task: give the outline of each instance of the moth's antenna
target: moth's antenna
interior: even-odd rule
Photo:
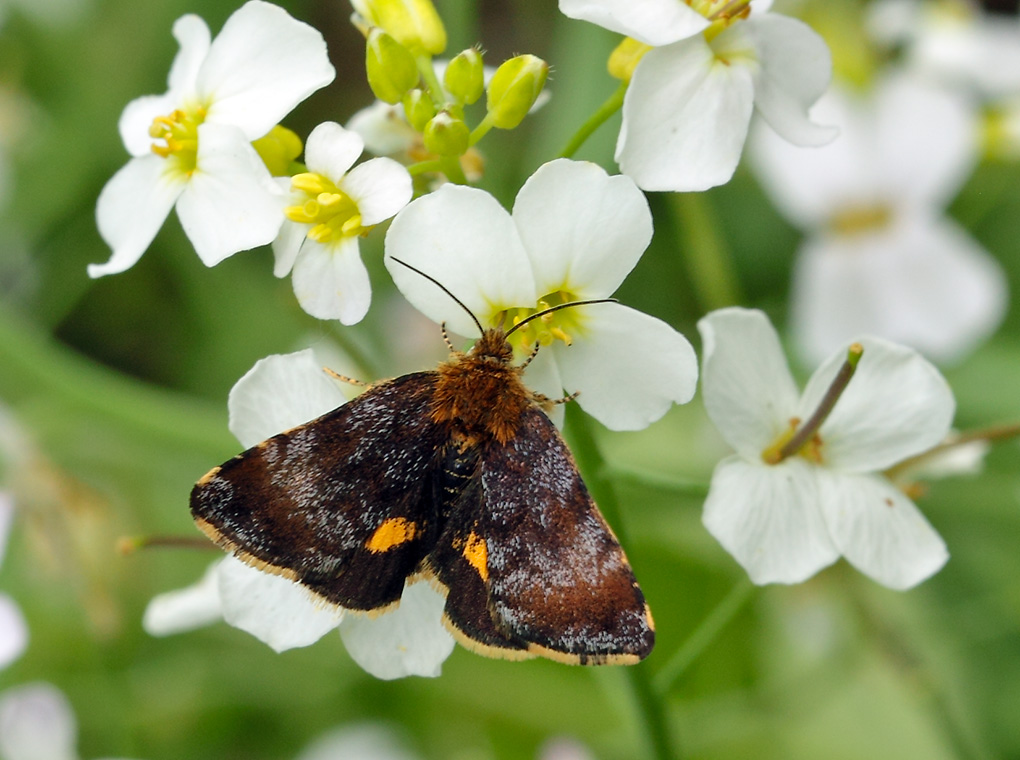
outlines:
[[[480,333],[484,333],[485,330],[478,319],[467,306],[439,281],[421,270],[394,256],[390,256],[390,259],[400,264],[428,280],[437,286],[445,293],[456,303],[467,312],[478,328]]]
[[[605,303],[618,303],[618,300],[614,298],[606,298],[604,299],[598,299],[575,301],[552,306],[529,316],[511,327],[506,333],[507,337],[517,330],[533,320],[552,312],[571,307],[594,304]]]

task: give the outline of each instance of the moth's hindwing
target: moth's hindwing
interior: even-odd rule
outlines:
[[[450,589],[446,609],[447,618],[466,645],[488,655],[516,658],[535,654],[572,664],[634,663],[649,654],[655,641],[651,614],[620,545],[598,511],[561,436],[543,412],[534,407],[525,412],[515,437],[504,446],[493,440],[482,445],[479,478],[463,495],[461,511],[444,533],[430,559],[440,581]]]
[[[437,516],[430,513],[432,501],[424,492],[430,480],[428,474],[448,433],[430,418],[430,404],[436,384],[436,372],[410,374],[373,386],[355,399],[320,418],[272,438],[248,450],[202,477],[191,494],[191,511],[197,523],[212,539],[254,566],[298,581],[330,602],[355,610],[379,610],[399,600],[406,580],[436,540]]]

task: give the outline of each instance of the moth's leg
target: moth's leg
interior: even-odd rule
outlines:
[[[580,395],[580,391],[576,391],[567,396],[555,399],[551,399],[543,394],[535,393],[532,394],[532,398],[541,406],[548,406],[564,404],[574,400]]]
[[[370,383],[345,376],[338,373],[329,368],[325,367],[322,370],[328,375],[334,379],[342,382],[362,387],[368,387]]]

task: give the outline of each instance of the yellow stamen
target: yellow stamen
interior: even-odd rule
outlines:
[[[292,190],[307,197],[302,204],[289,206],[284,209],[285,216],[293,222],[311,225],[307,235],[310,239],[323,244],[366,233],[368,229],[362,226],[362,217],[355,201],[325,176],[314,172],[305,172],[293,176],[291,180]]]

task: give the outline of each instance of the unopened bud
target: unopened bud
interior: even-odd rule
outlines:
[[[436,114],[436,109],[430,97],[422,89],[416,88],[409,91],[404,97],[402,103],[407,120],[416,132],[423,133],[428,123]]]
[[[468,149],[470,132],[464,121],[455,117],[446,111],[441,111],[426,125],[423,135],[424,147],[431,152],[443,156],[460,156]]]
[[[637,65],[645,54],[651,50],[651,46],[628,37],[623,39],[610,55],[607,67],[610,75],[615,78],[624,82],[629,82]]]
[[[479,99],[484,90],[484,76],[482,55],[478,49],[470,48],[461,52],[450,61],[444,73],[444,87],[448,94],[461,104],[472,104]]]
[[[368,24],[382,28],[416,55],[422,53],[439,54],[446,48],[446,33],[438,14],[431,0],[351,0],[355,10]]]
[[[301,139],[295,132],[276,124],[265,136],[253,141],[252,145],[270,172],[272,176],[289,176],[292,172],[292,164],[302,152],[303,146]]]
[[[512,129],[519,125],[533,105],[541,92],[548,74],[548,63],[532,55],[522,55],[504,62],[497,70],[488,86],[487,97],[488,119],[495,127],[503,129]]]
[[[395,104],[401,101],[405,94],[419,83],[419,74],[414,57],[410,51],[392,36],[379,28],[373,28],[369,34],[366,46],[366,68],[369,85],[378,99],[390,104]]]

